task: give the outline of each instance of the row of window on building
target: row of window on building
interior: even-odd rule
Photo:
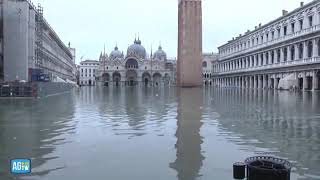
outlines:
[[[319,19],[317,23],[314,23],[314,16],[316,15],[309,15],[307,19],[307,23],[304,19],[304,18],[292,21],[291,21],[290,25],[286,24],[285,23],[282,27],[280,26],[277,27],[276,30],[273,29],[268,32],[263,33],[263,32],[256,34],[262,34],[260,35],[253,35],[246,40],[237,43],[233,45],[231,45],[223,49],[221,49],[220,54],[222,55],[226,55],[243,50],[247,49],[248,48],[260,45],[266,42],[274,40],[281,37],[301,31],[306,28],[310,28],[316,25],[316,24],[320,24],[320,13],[317,13],[318,19]],[[307,24],[305,25],[306,22]]]
[[[80,74],[81,77],[94,77],[96,72],[96,69],[83,69],[82,67]]]
[[[314,39],[309,41],[308,41],[290,45],[280,48],[271,50],[261,53],[259,53],[235,60],[225,62],[221,62],[213,65],[213,72],[222,72],[235,70],[248,68],[267,65],[271,64],[275,64],[288,61],[299,60],[307,58],[318,57],[320,56],[320,39]]]

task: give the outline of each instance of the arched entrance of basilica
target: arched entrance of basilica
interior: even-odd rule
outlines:
[[[126,85],[129,86],[136,86],[137,84],[137,72],[133,70],[128,70],[126,74]]]
[[[160,86],[161,84],[161,79],[162,77],[160,73],[155,73],[153,76],[154,87],[155,86]]]
[[[118,72],[114,72],[112,76],[113,76],[113,85],[116,86],[120,86],[121,76],[122,75]]]
[[[151,76],[148,72],[144,72],[142,76],[142,80],[144,84],[144,86],[148,86],[150,84],[151,80]]]
[[[104,73],[102,76],[102,81],[104,86],[109,86],[110,76],[108,73]]]

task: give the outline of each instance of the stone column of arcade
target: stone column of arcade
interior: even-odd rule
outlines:
[[[262,79],[261,75],[258,75],[258,89],[262,89]]]
[[[249,88],[254,89],[254,76],[252,76],[250,77],[251,81],[251,87]]]
[[[278,89],[278,79],[276,75],[275,74],[274,83],[274,89]]]
[[[270,75],[268,75],[268,89],[272,89],[272,80]]]
[[[319,77],[317,75],[317,71],[314,71],[313,74],[313,87],[312,85],[313,89],[311,90],[316,91],[314,90],[319,90]]]
[[[304,42],[303,45],[303,59],[307,59],[308,57],[308,42]]]
[[[247,88],[249,89],[251,87],[251,83],[250,76],[247,76],[247,83],[248,81]]]
[[[265,89],[266,87],[266,76],[264,75],[262,75],[262,89]]]
[[[254,81],[253,84],[253,88],[256,89],[257,87],[257,76],[255,74],[253,77]]]
[[[296,61],[299,60],[299,45],[297,44],[294,45],[295,51],[295,56],[294,60]]]
[[[312,40],[313,44],[313,53],[312,57],[317,57],[318,55],[318,46],[317,39],[314,39]]]
[[[304,90],[308,90],[308,79],[306,75],[307,74],[304,74],[303,79],[303,88]]]

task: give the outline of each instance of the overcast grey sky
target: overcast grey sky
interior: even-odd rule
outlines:
[[[177,47],[177,6],[178,0],[33,0],[34,4],[41,3],[44,8],[44,13],[45,17],[49,23],[55,30],[62,40],[66,44],[70,41],[72,46],[77,49],[77,63],[82,55],[87,59],[97,59],[106,44],[106,53],[110,54],[117,42],[119,49],[125,53],[128,46],[134,42],[135,34],[139,33],[142,44],[149,54],[152,46],[154,51],[157,49],[160,42],[163,48],[167,53],[169,57],[176,57]],[[264,24],[280,16],[283,9],[291,11],[299,6],[301,0],[203,0],[203,52],[217,52],[217,47],[225,43],[233,37],[243,33],[248,29],[253,30],[255,26],[260,23]],[[307,3],[312,0],[306,0],[303,2]]]

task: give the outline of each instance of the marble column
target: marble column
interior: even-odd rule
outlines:
[[[278,62],[284,62],[284,52],[283,48],[280,48],[280,61]]]
[[[251,88],[251,77],[249,76],[246,78],[248,79],[248,83],[247,87],[248,89]]]
[[[247,87],[244,85],[246,85],[245,76],[242,76],[242,88],[243,88]]]
[[[314,90],[319,90],[319,80],[315,71],[313,74],[313,87],[312,85],[313,89]]]
[[[274,89],[278,89],[278,79],[275,75],[274,82]]]
[[[294,60],[299,60],[299,44],[295,44],[294,46],[295,50],[295,56]]]
[[[272,76],[268,75],[268,89],[271,89],[272,85],[272,82],[271,77]]]
[[[318,49],[317,40],[315,39],[312,40],[313,44],[313,53],[312,57],[317,57],[318,55]]]
[[[303,43],[303,59],[309,58],[308,57],[308,42],[307,41]]]
[[[291,46],[288,46],[287,49],[287,61],[291,61]]]
[[[308,89],[308,79],[306,75],[306,73],[303,78],[303,89],[306,90]]]
[[[268,56],[269,56],[268,59],[269,63],[267,64],[272,64],[272,51],[269,51]]]
[[[261,77],[262,79],[261,75],[258,75],[258,89],[262,89],[262,80]]]
[[[255,74],[253,78],[254,79],[253,86],[254,89],[258,88],[257,87],[257,76]]]

